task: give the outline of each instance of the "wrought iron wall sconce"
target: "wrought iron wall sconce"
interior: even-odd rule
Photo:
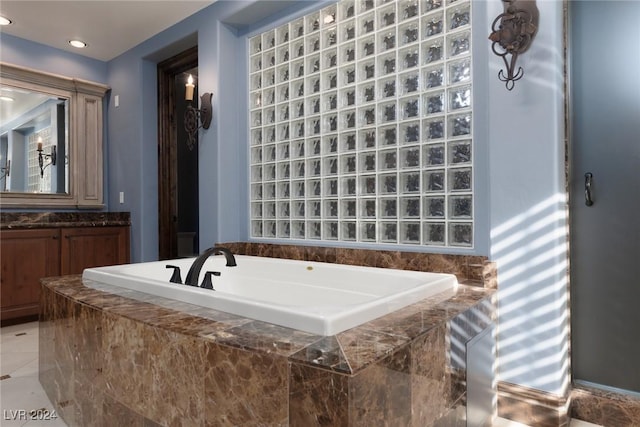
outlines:
[[[3,179],[4,179],[10,176],[11,160],[7,158],[6,165],[2,167],[0,167],[0,180]]]
[[[57,150],[55,144],[51,148],[52,150],[50,154],[43,153],[42,141],[40,137],[37,145],[38,157],[38,161],[42,179],[44,176],[44,171],[47,167],[51,165],[55,166],[57,161]],[[44,166],[44,159],[51,160]]]
[[[194,89],[193,78],[190,74],[186,85],[185,100],[189,102],[184,115],[184,126],[188,136],[187,146],[190,151],[194,149],[197,133],[200,128],[209,129],[212,118],[212,93],[204,93],[200,98],[201,109],[194,108],[191,104],[193,97]]]
[[[503,0],[504,6],[504,12],[497,16],[492,24],[492,32],[489,37],[492,42],[492,49],[495,54],[503,59],[507,71],[500,70],[498,74],[499,81],[505,82],[507,90],[513,90],[515,83],[523,77],[524,71],[521,66],[516,69],[517,57],[528,49],[537,32],[539,15],[535,0]]]

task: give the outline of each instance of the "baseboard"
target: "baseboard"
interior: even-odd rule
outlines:
[[[632,426],[640,425],[640,399],[639,397],[596,388],[580,384],[574,384],[571,394],[571,405],[570,416],[574,418],[607,427]]]
[[[498,416],[507,419],[529,425],[539,427],[564,427],[569,425],[569,415],[568,413],[569,401],[568,397],[559,396],[554,394],[523,386],[505,382],[498,382]]]

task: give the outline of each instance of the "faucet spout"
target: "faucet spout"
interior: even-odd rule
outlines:
[[[224,255],[226,259],[226,267],[232,267],[237,266],[235,259],[231,251],[223,247],[213,247],[206,250],[199,256],[195,259],[188,272],[185,282],[186,285],[195,286],[199,286],[198,281],[199,276],[205,262],[210,256],[220,253]]]

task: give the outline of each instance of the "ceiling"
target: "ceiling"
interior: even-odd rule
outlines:
[[[55,0],[36,1],[24,0],[1,0],[0,5],[0,15],[13,20],[12,25],[0,27],[0,32],[103,61],[109,61],[149,38],[211,4],[216,1],[168,0],[130,0],[126,1],[110,0],[61,1]],[[67,42],[72,39],[80,39],[89,45],[83,49],[72,48]]]

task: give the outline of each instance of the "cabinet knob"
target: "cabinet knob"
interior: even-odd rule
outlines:
[[[53,240],[58,240],[58,236],[57,235],[53,235],[55,236],[52,236]]]

